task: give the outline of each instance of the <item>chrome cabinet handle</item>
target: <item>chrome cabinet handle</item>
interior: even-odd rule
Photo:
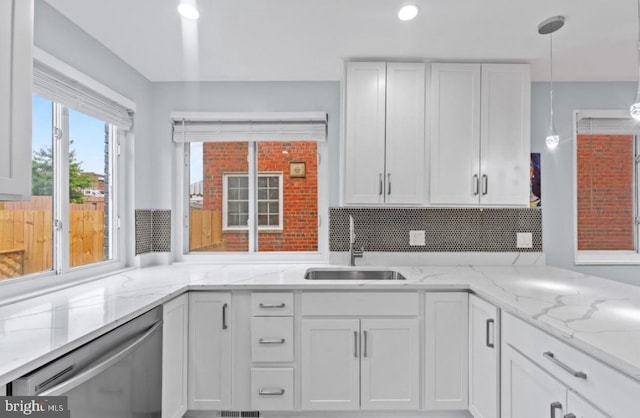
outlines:
[[[367,355],[367,340],[368,334],[367,336],[367,332],[365,329],[364,334],[364,342],[363,355],[366,359]]]
[[[258,340],[259,344],[284,344],[286,340],[283,338],[269,339],[261,338]]]
[[[565,414],[563,418],[577,418],[575,414],[571,413],[567,413],[569,414]]]
[[[356,331],[354,331],[354,358],[357,358],[358,356],[358,352],[357,348],[358,342],[358,332]]]
[[[228,305],[229,304],[225,303],[222,308],[222,329],[228,329],[226,317],[227,315],[227,309]]]
[[[280,309],[285,307],[286,306],[285,303],[275,304],[266,304],[260,303],[259,306],[259,308],[264,309]]]
[[[381,173],[379,173],[379,195],[383,195],[383,174]]]
[[[479,177],[476,173],[473,177],[473,187],[474,193],[473,191],[474,196],[477,196],[479,193]]]
[[[543,356],[551,361],[558,366],[577,378],[586,379],[587,377],[586,373],[581,371],[577,371],[560,361],[556,359],[553,353],[549,351],[543,353]]]
[[[559,402],[554,402],[550,404],[550,418],[555,418],[555,411],[558,409],[562,409],[562,404]]]
[[[390,195],[391,193],[391,181],[390,179],[391,175],[389,172],[387,175],[387,180],[388,186],[387,191],[387,195]]]
[[[262,389],[259,389],[258,394],[261,396],[280,396],[284,395],[285,391],[285,389],[274,390],[270,390],[264,389],[260,388]]]
[[[483,188],[482,195],[487,195],[488,193],[488,176],[485,174],[482,175],[483,184]]]
[[[490,348],[495,348],[494,341],[490,341],[490,328],[493,323],[494,325],[494,319],[487,319],[486,322],[486,346]],[[495,336],[495,331],[494,334]]]

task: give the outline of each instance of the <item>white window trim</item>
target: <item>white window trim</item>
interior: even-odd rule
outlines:
[[[130,171],[129,167],[133,167],[127,144],[134,144],[133,130],[127,131],[119,131],[116,142],[114,141],[112,150],[114,157],[113,166],[113,187],[118,191],[112,196],[113,202],[114,220],[119,220],[121,225],[115,225],[113,229],[114,234],[112,259],[101,262],[71,268],[61,274],[51,271],[41,272],[0,281],[0,306],[37,295],[46,293],[105,277],[115,272],[124,270],[126,266],[133,264],[133,229],[125,226],[133,224],[134,197],[132,188],[126,187],[129,182],[125,181]],[[136,103],[39,48],[34,46],[33,57],[59,72],[78,81],[106,97],[134,111],[136,110]],[[132,215],[122,216],[128,213]]]
[[[574,265],[640,265],[640,252],[632,251],[622,251],[610,250],[596,251],[578,250],[578,221],[577,210],[578,206],[577,167],[577,142],[578,138],[577,124],[580,119],[589,117],[598,118],[629,118],[628,111],[622,110],[587,110],[585,111],[575,110],[573,117],[573,172],[573,195],[574,237]],[[640,225],[636,225],[636,239],[640,239]],[[635,184],[637,192],[635,193],[640,193],[640,184]],[[635,204],[640,207],[640,201]]]
[[[229,172],[222,175],[223,183],[222,213],[223,221],[223,232],[245,231],[249,230],[249,226],[228,226],[228,184],[227,179],[230,177],[248,177],[248,173]],[[262,231],[283,232],[283,176],[282,172],[258,172],[258,178],[263,177],[277,177],[279,182],[279,214],[278,226],[257,226],[258,231]],[[258,203],[257,197],[255,202]],[[256,215],[258,214],[256,209]]]
[[[175,197],[174,206],[176,215],[173,219],[172,230],[177,232],[173,235],[172,247],[173,251],[172,255],[175,262],[223,264],[236,263],[329,263],[329,235],[328,231],[329,219],[329,177],[328,148],[327,141],[317,142],[318,164],[318,251],[306,252],[266,252],[236,253],[232,252],[208,253],[189,253],[189,219],[188,215],[189,199],[188,193],[189,189],[189,143],[175,143],[174,158],[176,169]]]

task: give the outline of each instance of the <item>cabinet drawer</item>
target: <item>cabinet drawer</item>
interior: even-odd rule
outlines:
[[[419,302],[417,293],[361,293],[311,292],[302,294],[301,311],[304,316],[346,316],[350,315],[357,316],[417,316],[419,312]]]
[[[253,316],[292,316],[294,312],[293,309],[293,293],[252,293],[251,298],[251,310]]]
[[[294,406],[293,385],[293,368],[251,368],[251,408],[255,410],[292,410]]]
[[[638,396],[640,392],[640,383],[620,373],[592,357],[512,315],[505,313],[502,322],[502,333],[503,343],[508,344],[523,354],[584,398],[588,399],[608,414],[614,417],[620,417],[633,416],[640,407]],[[587,376],[574,376],[572,371],[583,373]]]
[[[252,317],[251,345],[252,362],[290,362],[294,360],[293,351],[293,317]]]

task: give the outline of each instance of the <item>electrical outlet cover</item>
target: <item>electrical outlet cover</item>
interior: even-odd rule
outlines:
[[[522,232],[518,232],[517,235],[517,240],[516,247],[519,248],[531,248],[533,247],[532,238],[532,233],[528,232],[524,233]]]
[[[409,245],[412,246],[425,246],[426,244],[426,235],[424,230],[410,230],[409,233]]]

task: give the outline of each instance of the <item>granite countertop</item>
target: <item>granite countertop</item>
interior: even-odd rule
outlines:
[[[337,266],[302,264],[175,264],[127,271],[51,293],[0,307],[0,385],[5,384],[108,331],[150,309],[188,290],[333,290],[469,290],[501,308],[541,328],[640,382],[640,287],[633,286],[544,265],[520,266],[392,266],[406,277],[407,281],[307,281],[302,278],[309,267],[325,268]]]

